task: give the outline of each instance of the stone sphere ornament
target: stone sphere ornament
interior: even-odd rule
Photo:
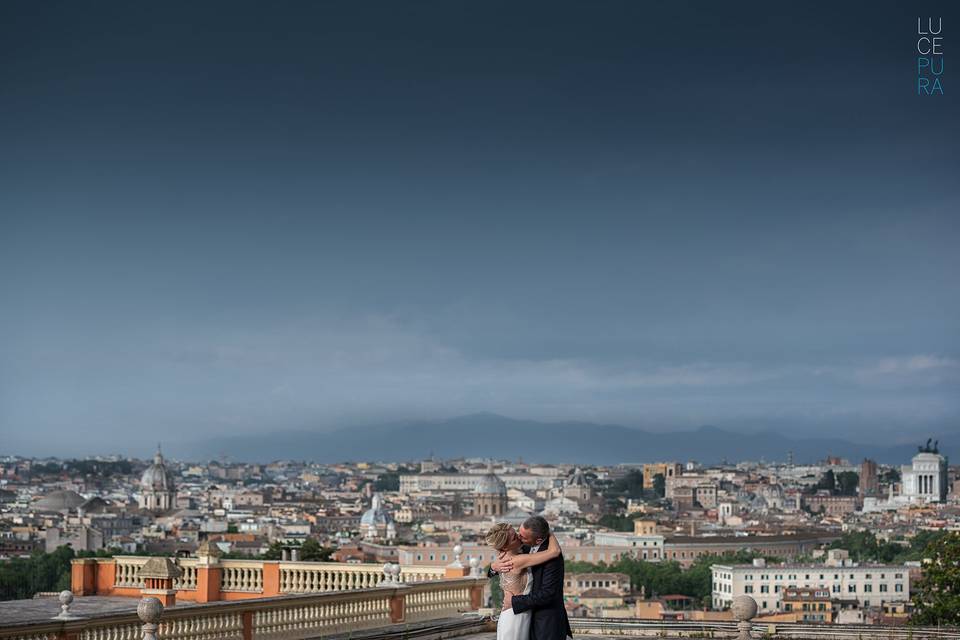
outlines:
[[[163,606],[159,599],[155,597],[148,597],[140,600],[137,609],[138,616],[143,623],[148,624],[157,624],[163,611]]]
[[[66,620],[75,619],[79,617],[74,615],[70,612],[70,606],[74,600],[74,594],[68,590],[63,590],[58,595],[58,599],[61,611],[54,619]]]
[[[756,601],[751,597],[747,595],[742,595],[734,598],[731,607],[731,611],[735,619],[739,621],[748,621],[757,615],[758,607]]]

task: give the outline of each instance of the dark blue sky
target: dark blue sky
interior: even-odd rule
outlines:
[[[960,122],[953,67],[956,3],[444,2],[137,3],[3,3],[0,7],[0,300],[0,452],[69,453],[146,450],[160,432],[171,442],[212,434],[317,427],[487,411],[528,418],[601,420],[665,430],[708,424],[911,440],[957,430],[960,413],[960,294],[957,287],[960,196]],[[916,18],[943,16],[945,44],[944,97],[916,96]]]

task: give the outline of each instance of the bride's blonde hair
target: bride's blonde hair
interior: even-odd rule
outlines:
[[[511,538],[512,525],[505,523],[498,523],[485,533],[485,540],[488,545],[499,551],[506,549]]]

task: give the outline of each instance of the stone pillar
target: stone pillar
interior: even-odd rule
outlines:
[[[196,603],[204,603],[220,601],[222,598],[221,590],[222,574],[222,569],[219,565],[215,566],[207,566],[197,565],[197,578]]]
[[[756,616],[758,609],[756,601],[751,596],[741,595],[733,599],[731,606],[731,610],[735,619],[739,621],[737,627],[739,633],[737,640],[751,640],[751,625],[750,620]]]
[[[264,561],[262,568],[262,597],[268,597],[281,595],[280,584],[280,565],[279,561]]]
[[[182,575],[182,570],[168,558],[162,557],[155,557],[148,560],[139,570],[138,577],[144,580],[144,587],[140,592],[145,596],[152,596],[164,607],[174,606],[176,602],[176,591],[173,587],[174,580]]]
[[[482,580],[478,579],[476,584],[472,585],[470,588],[470,604],[471,610],[475,611],[479,609],[483,606],[483,602],[484,584]]]
[[[243,640],[253,640],[253,611],[246,611],[242,613],[242,619],[243,629],[242,636]]]
[[[95,558],[71,559],[71,590],[73,594],[79,596],[96,595],[97,591],[97,562]]]
[[[157,640],[156,634],[158,627],[158,623],[164,607],[159,599],[154,597],[143,598],[138,604],[137,611],[138,616],[142,622],[142,640]]]
[[[196,602],[201,603],[214,602],[222,599],[221,589],[222,575],[222,568],[219,561],[221,554],[218,546],[208,540],[201,544],[196,551],[197,563],[197,579]]]
[[[60,620],[73,620],[79,617],[71,613],[69,609],[74,599],[74,594],[70,590],[65,590],[60,592],[58,599],[61,605],[61,613],[53,619]],[[69,637],[72,635],[64,633],[62,637]],[[72,634],[73,638],[78,634]]]
[[[395,589],[394,593],[390,598],[389,602],[390,606],[390,617],[391,623],[401,623],[405,622],[405,592],[409,587],[405,585],[398,585]]]
[[[462,564],[461,560],[462,546],[458,544],[454,548],[454,561],[445,567],[445,578],[457,578],[469,576],[469,569]]]

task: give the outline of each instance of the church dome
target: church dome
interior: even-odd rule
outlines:
[[[588,485],[588,483],[583,473],[581,468],[577,467],[575,470],[567,480],[566,484],[567,486],[576,487],[574,486],[584,487]]]
[[[174,491],[174,486],[173,479],[165,467],[162,454],[158,451],[155,456],[153,464],[145,470],[141,478],[140,484],[143,489],[150,489],[158,491]]]
[[[38,511],[53,512],[72,510],[83,504],[87,500],[78,493],[72,490],[57,490],[46,494],[32,506]]]
[[[491,467],[487,474],[483,475],[475,486],[474,493],[478,495],[489,495],[506,496],[507,492],[505,483],[498,477],[494,474]]]
[[[383,525],[387,525],[389,520],[382,508],[382,500],[379,494],[375,494],[372,499],[371,508],[364,512],[361,518],[360,524],[364,526],[375,525],[373,526]]]

